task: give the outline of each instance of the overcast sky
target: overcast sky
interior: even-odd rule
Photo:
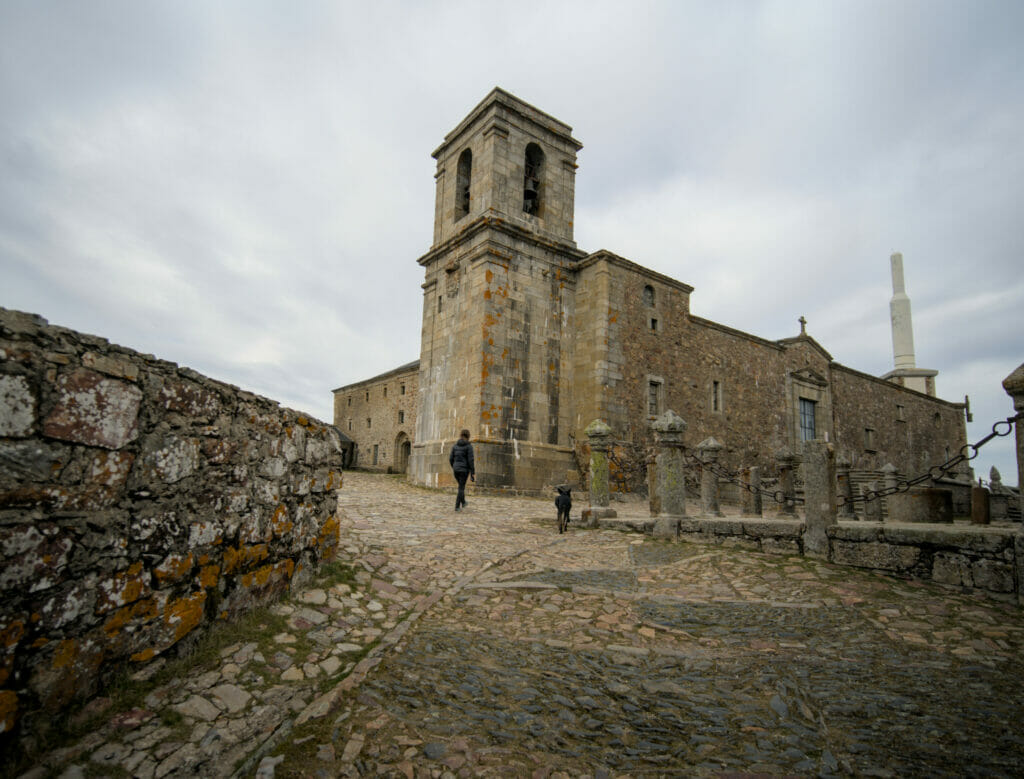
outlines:
[[[842,364],[877,375],[892,369],[889,254],[903,251],[919,367],[938,369],[938,395],[957,402],[969,394],[976,422],[967,429],[972,442],[1013,411],[1000,383],[1024,358],[1024,2],[1004,2],[620,2],[472,3],[454,2],[58,2],[6,0],[0,4],[0,306],[38,313],[50,320],[195,369],[331,421],[333,389],[418,358],[423,270],[415,263],[432,242],[434,163],[429,152],[497,84],[569,124],[582,144],[576,182],[576,242],[586,252],[603,248],[693,285],[692,312],[772,340],[795,335],[804,314],[809,332]],[[1008,483],[1017,482],[1010,438],[989,443],[974,464],[980,477],[995,463]]]

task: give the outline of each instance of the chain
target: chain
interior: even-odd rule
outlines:
[[[961,463],[975,459],[979,454],[980,448],[994,438],[1008,436],[1013,431],[1015,422],[1024,419],[1024,412],[1020,412],[1014,416],[998,421],[992,425],[991,432],[974,444],[966,444],[954,455],[941,464],[933,466],[920,475],[912,479],[898,479],[895,484],[875,490],[867,490],[858,496],[843,497],[838,505],[853,504],[859,502],[867,502],[890,495],[909,491],[913,487],[926,482],[935,481],[946,476]]]
[[[732,472],[715,462],[705,462],[695,455],[688,452],[684,456],[694,465],[708,470],[717,476],[751,493],[769,497],[777,503],[789,505],[800,505],[805,503],[804,499],[795,495],[787,496],[783,490],[768,491],[764,489],[759,485],[754,485],[743,479],[738,472]]]

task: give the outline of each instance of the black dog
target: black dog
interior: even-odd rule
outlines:
[[[569,521],[569,515],[572,504],[571,495],[571,488],[565,485],[557,487],[558,495],[554,501],[558,511],[558,525],[560,534],[566,531]]]

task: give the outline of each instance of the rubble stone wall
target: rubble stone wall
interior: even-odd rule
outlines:
[[[415,431],[418,394],[419,362],[415,361],[379,376],[334,390],[334,425],[356,443],[354,466],[364,469],[404,471],[408,463],[403,459],[403,442],[411,442]],[[373,453],[377,446],[376,461]]]
[[[119,670],[140,665],[196,639],[207,627],[282,593],[337,550],[339,526],[335,511],[342,480],[340,440],[336,429],[265,399],[165,361],[108,343],[103,339],[52,326],[40,317],[0,308],[0,733],[9,732],[20,718],[44,716],[95,692],[101,683]]]

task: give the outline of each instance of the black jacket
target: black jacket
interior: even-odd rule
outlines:
[[[449,463],[456,474],[460,472],[475,475],[475,467],[473,447],[468,440],[460,438],[452,448],[449,458]]]

